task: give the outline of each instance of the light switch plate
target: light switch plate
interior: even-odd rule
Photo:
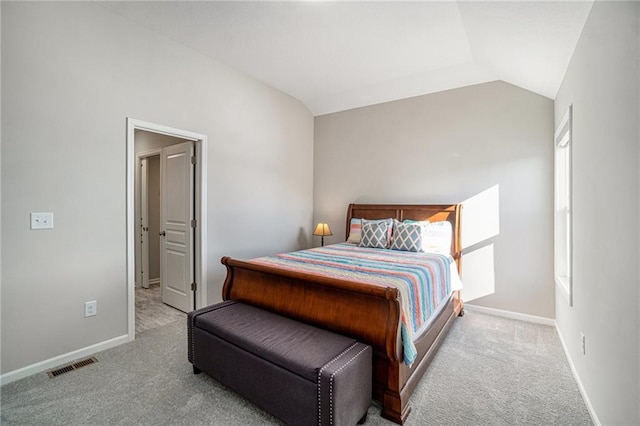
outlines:
[[[31,230],[40,229],[53,229],[53,212],[31,212]]]

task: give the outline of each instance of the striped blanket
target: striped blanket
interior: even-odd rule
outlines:
[[[338,278],[383,287],[394,287],[398,289],[401,299],[401,331],[405,363],[411,366],[417,355],[413,336],[419,332],[441,301],[448,297],[451,291],[451,264],[454,260],[448,255],[420,253],[359,247],[353,244],[341,243],[318,248],[253,259],[252,263],[309,273],[321,276]]]

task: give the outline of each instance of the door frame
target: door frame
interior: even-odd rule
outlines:
[[[141,165],[143,161],[156,156],[160,156],[162,152],[162,148],[158,148],[142,152],[136,153],[136,162],[134,174],[134,180],[139,186],[139,198],[135,199],[136,206],[139,201],[140,215],[144,222],[148,222],[148,199],[145,199],[146,192],[148,189],[148,182],[145,182],[145,176],[146,172],[142,172]],[[149,244],[144,247],[140,245],[139,239],[135,239],[135,255],[140,260],[141,266],[140,270],[149,270]],[[159,280],[149,280],[148,272],[146,275],[146,280],[144,275],[141,276],[140,271],[136,269],[136,288],[148,288],[151,283]],[[134,233],[136,228],[139,230],[140,223],[138,223],[138,218],[134,216]],[[136,234],[137,238],[141,235]],[[147,236],[147,244],[148,242],[148,234]],[[145,203],[147,207],[145,210]],[[134,213],[135,215],[135,206]]]
[[[140,130],[171,136],[195,142],[195,150],[198,161],[195,177],[196,190],[195,197],[195,213],[197,224],[195,231],[195,280],[197,284],[195,309],[206,306],[207,302],[207,237],[207,136],[193,132],[169,127],[127,117],[126,158],[126,201],[127,211],[126,226],[127,243],[126,247],[127,267],[127,307],[128,341],[133,341],[135,337],[135,247],[136,236],[134,212],[135,202],[134,196],[135,186],[134,172],[137,161],[134,147],[135,131]]]
[[[140,189],[139,193],[140,199],[140,227],[144,227],[148,222],[148,174],[147,157],[143,157],[138,159],[137,163],[141,172],[139,182],[140,180]],[[148,231],[142,230],[144,234],[141,234],[141,252],[139,257],[141,278],[140,285],[143,288],[149,288],[149,242]],[[134,214],[134,226],[137,219]]]

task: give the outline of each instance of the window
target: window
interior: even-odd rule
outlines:
[[[555,133],[555,177],[554,250],[555,280],[556,284],[572,307],[572,190],[571,183],[572,117],[572,105],[568,110],[557,129]]]

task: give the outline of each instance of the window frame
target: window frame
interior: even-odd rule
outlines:
[[[567,301],[569,306],[573,306],[573,260],[572,256],[573,238],[572,226],[573,220],[572,197],[572,153],[573,149],[572,134],[572,105],[570,105],[555,132],[554,139],[554,276],[556,285]]]

